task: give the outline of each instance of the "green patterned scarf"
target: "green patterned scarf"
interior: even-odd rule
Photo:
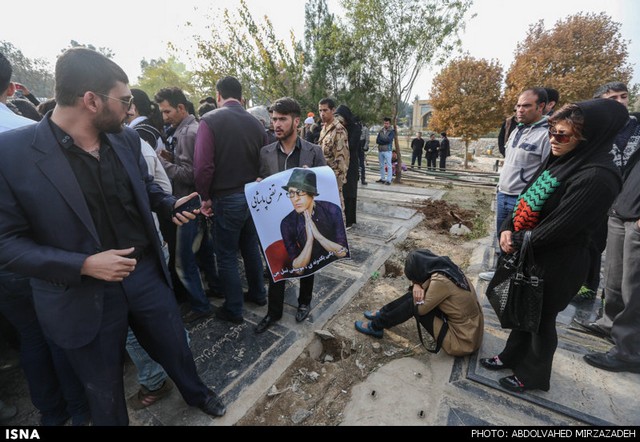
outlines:
[[[513,221],[515,231],[526,230],[531,230],[538,224],[540,217],[540,212],[544,204],[549,197],[558,187],[560,183],[552,174],[549,170],[545,170],[524,193],[520,195],[514,208]]]

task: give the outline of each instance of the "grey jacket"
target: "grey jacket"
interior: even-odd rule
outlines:
[[[308,142],[300,138],[301,143],[301,147],[299,167],[307,166],[311,168],[316,167],[326,166],[326,160],[320,146]],[[260,154],[260,168],[259,177],[264,178],[282,171],[279,170],[277,152],[279,141],[263,147]]]
[[[498,191],[510,195],[519,195],[540,166],[549,156],[551,147],[548,134],[549,125],[545,116],[541,121],[527,126],[518,126],[512,131],[505,148],[505,156],[504,165],[499,178]]]

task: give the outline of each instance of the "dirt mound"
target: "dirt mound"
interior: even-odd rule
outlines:
[[[422,205],[412,207],[425,215],[425,219],[424,223],[425,227],[440,233],[448,233],[450,229],[454,224],[461,223],[473,230],[475,220],[477,216],[477,212],[472,209],[464,209],[456,204],[450,204],[443,200],[428,200]]]

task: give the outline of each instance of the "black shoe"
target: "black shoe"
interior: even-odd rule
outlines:
[[[499,379],[499,384],[504,388],[510,391],[514,392],[521,393],[528,389],[515,375],[512,375]]]
[[[245,292],[244,295],[244,301],[247,302],[252,303],[258,306],[263,306],[267,305],[267,301],[266,297],[260,300],[253,298],[249,297],[247,292]]]
[[[207,399],[204,404],[199,407],[203,412],[207,414],[212,416],[219,417],[223,416],[226,412],[226,407],[221,400],[217,394],[211,391]]]
[[[615,372],[625,372],[640,373],[640,363],[635,363],[623,361],[607,353],[592,353],[584,355],[584,360],[590,365],[605,370]]]
[[[201,312],[191,310],[184,315],[183,315],[182,319],[184,323],[189,323],[211,316],[213,313],[213,311]]]
[[[383,183],[386,181],[382,179],[379,180],[377,180],[376,183]]]
[[[502,363],[499,364],[498,361],[499,357],[495,356],[491,358],[481,358],[480,360],[480,364],[485,368],[489,370],[496,371],[508,368],[507,366],[506,366]]]
[[[301,304],[298,308],[295,317],[296,322],[301,322],[305,320],[308,316],[310,312],[310,307],[309,305]]]
[[[364,181],[362,181],[361,184],[364,185],[368,185],[368,182]]]
[[[272,325],[279,321],[279,319],[274,319],[271,315],[267,315],[258,323],[254,330],[256,334],[260,334],[264,332]]]
[[[572,321],[572,325],[575,326],[574,329],[581,332],[605,339],[613,343],[610,333],[603,328],[595,322],[590,322],[590,323],[579,321],[574,318]]]
[[[390,186],[391,184],[391,182],[387,182],[389,181],[385,182],[385,186],[386,185]]]
[[[244,318],[241,316],[233,316],[223,307],[221,307],[216,310],[215,314],[217,318],[236,324],[241,324],[244,322]]]

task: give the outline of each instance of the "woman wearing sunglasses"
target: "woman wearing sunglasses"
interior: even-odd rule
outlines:
[[[491,370],[512,369],[513,375],[501,378],[499,382],[505,389],[520,393],[526,390],[549,390],[553,357],[557,346],[556,316],[565,309],[585,279],[589,264],[589,245],[596,230],[606,217],[608,210],[621,187],[621,178],[610,154],[615,136],[628,119],[627,108],[613,100],[597,99],[574,104],[566,105],[549,118],[551,154],[519,196],[512,216],[501,227],[500,246],[505,253],[512,253],[519,249],[526,231],[531,230],[531,244],[544,281],[542,312],[538,332],[534,333],[512,330],[503,351],[499,355],[479,360],[484,367]]]

